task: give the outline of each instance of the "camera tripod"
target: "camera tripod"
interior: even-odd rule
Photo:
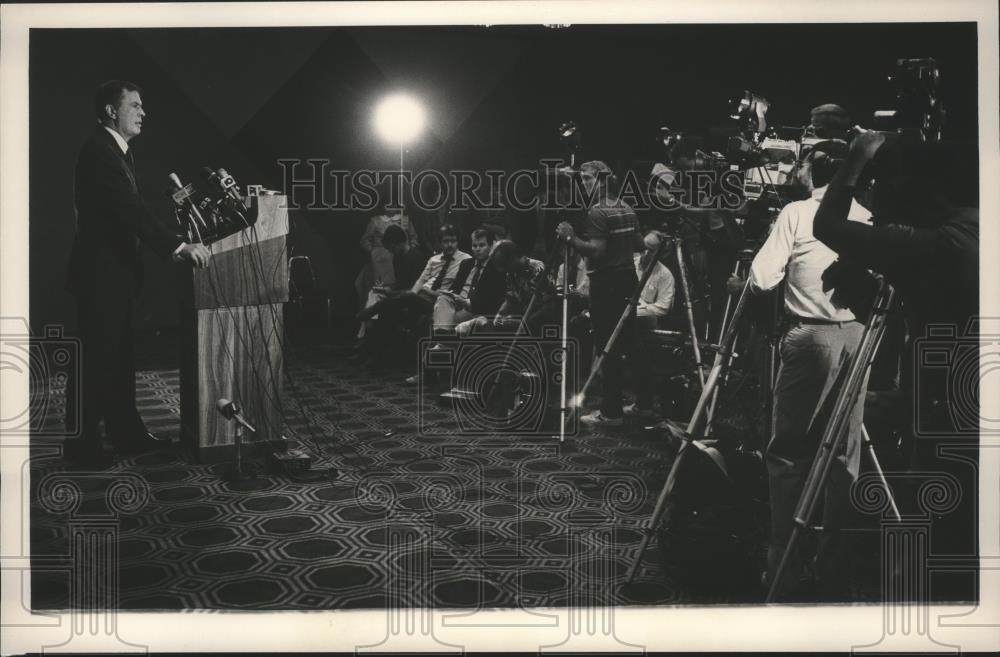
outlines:
[[[684,299],[685,310],[688,321],[692,347],[699,384],[703,389],[705,384],[703,365],[694,315],[692,294],[687,271],[681,237],[671,237],[675,247],[675,255],[680,276]]]
[[[726,361],[722,382],[713,390],[707,417],[705,434],[710,436],[720,389],[725,387],[728,383],[732,358],[736,355],[736,345],[739,337],[737,333],[733,338],[733,342]],[[732,303],[733,295],[728,293],[720,323],[718,340],[721,345],[729,328],[737,318],[734,312],[730,317],[730,310]],[[735,264],[731,275],[744,280],[749,280],[749,274],[750,264],[753,252],[745,249],[740,255]]]
[[[671,240],[663,237],[643,270],[638,283],[628,300],[612,332],[607,341],[596,354],[588,377],[570,405],[574,408],[579,408],[582,404],[586,394],[614,346],[637,304],[642,292],[647,284],[655,267],[659,262],[659,258]],[[560,438],[564,437],[565,427],[565,422],[568,421],[570,409],[566,403],[564,386],[563,411],[563,419],[564,423],[560,430]]]
[[[794,526],[770,586],[766,602],[772,602],[776,594],[801,532],[808,528],[824,493],[827,480],[837,456],[844,448],[849,435],[848,415],[859,396],[864,394],[862,387],[885,330],[888,314],[895,309],[895,293],[891,286],[882,277],[873,308],[866,323],[855,355],[847,365],[847,375],[835,399],[834,405],[794,514]],[[867,453],[883,486],[896,519],[900,519],[899,511],[866,431],[862,425],[863,452]]]
[[[773,397],[779,362],[778,344],[782,333],[781,329],[784,304],[784,292],[785,282],[783,281],[771,292],[770,325],[760,333],[763,344],[764,376],[758,382],[760,402],[760,417],[764,423],[763,432],[765,436],[770,434],[771,416]],[[740,251],[730,275],[745,281],[749,279],[752,262],[756,249],[747,248]],[[729,380],[731,359],[739,355],[736,350],[740,338],[737,332],[731,349],[730,362],[727,366],[720,388],[714,391],[710,406],[706,435],[711,433],[714,415],[720,390],[725,388]],[[732,320],[730,313],[734,294],[728,294],[719,328],[719,342],[721,343]]]
[[[749,280],[743,287],[722,341],[719,345],[711,368],[692,416],[685,430],[680,436],[682,443],[668,474],[666,482],[659,495],[648,528],[626,577],[625,584],[630,584],[634,578],[643,555],[651,542],[653,534],[665,511],[667,499],[675,484],[680,466],[687,452],[692,446],[707,453],[718,466],[723,469],[720,456],[717,451],[701,442],[705,435],[705,424],[701,421],[703,416],[707,417],[707,411],[711,398],[731,360],[732,349],[749,293]]]
[[[823,440],[795,515],[797,525],[786,550],[767,601],[773,596],[781,574],[801,528],[805,527],[819,500],[838,448],[846,438],[845,410],[861,391],[860,387],[885,328],[885,317],[892,306],[893,296],[892,289],[883,281],[872,313],[867,324],[856,356],[850,365],[850,376],[841,390]],[[724,471],[721,455],[713,448],[702,442],[706,435],[707,426],[703,428],[701,420],[708,407],[717,387],[727,374],[749,291],[750,281],[746,280],[718,349],[704,388],[685,431],[679,435],[682,444],[672,464],[665,483],[657,500],[645,534],[625,580],[626,585],[633,581],[639,565],[666,510],[666,504],[676,482],[678,473],[685,456],[692,446],[706,453]],[[899,518],[898,510],[871,443],[864,431],[863,447],[887,492],[894,515]]]

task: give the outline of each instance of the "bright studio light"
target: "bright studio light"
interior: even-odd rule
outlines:
[[[411,97],[404,95],[393,95],[384,99],[377,107],[375,113],[375,126],[380,135],[388,141],[401,144],[408,142],[418,135],[424,125],[424,110],[417,101]]]

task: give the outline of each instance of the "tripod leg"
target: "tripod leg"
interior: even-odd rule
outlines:
[[[732,351],[727,358],[725,365],[725,372],[721,384],[714,389],[712,398],[707,417],[705,433],[707,436],[711,433],[713,421],[720,390],[725,387],[728,382],[731,365],[737,342],[738,336],[733,339]]]
[[[626,305],[606,343],[596,355],[588,377],[580,391],[575,395],[573,406],[581,405],[589,388],[607,357],[613,348],[631,314],[638,302],[641,293],[648,282],[654,268],[667,242],[662,242],[645,267],[641,276],[630,298],[626,300]]]
[[[627,306],[609,338],[606,343],[596,355],[592,364],[590,372],[584,384],[575,397],[576,405],[582,404],[589,389],[614,345],[627,319],[631,308]]]
[[[901,515],[897,506],[891,489],[886,479],[865,426],[862,423],[862,436],[864,451],[869,457],[882,485],[885,489],[893,516],[897,522],[901,522]]]
[[[775,596],[789,561],[791,555],[796,547],[798,537],[800,530],[800,526],[796,525],[793,530],[788,542],[782,555],[778,568],[775,573],[773,581],[771,583],[765,602],[769,603],[773,602]]]
[[[627,574],[625,581],[626,585],[631,584],[633,581],[643,557],[651,542],[653,537],[653,533],[658,525],[665,511],[667,499],[670,491],[670,479],[668,476],[668,482],[665,483],[657,499],[647,530],[644,534],[643,538]],[[675,458],[675,463],[680,460],[684,447],[683,445]]]
[[[694,318],[693,307],[693,301],[689,284],[681,241],[677,238],[676,243],[676,257],[685,299],[685,304],[691,338],[694,357],[700,385],[704,388],[705,381],[704,376],[701,354],[698,339],[698,334]]]
[[[710,403],[706,425],[706,429],[705,431],[706,435],[710,435],[712,430],[712,424],[713,420],[719,393],[719,388],[716,388],[713,392],[712,399]]]
[[[849,363],[826,426],[794,514],[795,527],[786,548],[766,601],[772,601],[794,545],[799,529],[807,527],[816,510],[821,494],[826,488],[826,484],[836,454],[841,452],[850,430],[847,420],[850,408],[861,393],[871,361],[884,329],[884,310],[891,305],[893,293],[890,287],[883,280],[871,316],[866,324],[857,348]]]
[[[631,583],[644,553],[652,539],[652,533],[658,525],[666,508],[666,501],[675,483],[685,453],[702,434],[698,433],[699,420],[706,412],[710,398],[719,382],[722,373],[731,351],[729,344],[735,341],[735,327],[741,319],[748,294],[748,282],[741,293],[732,317],[731,325],[721,343],[691,419],[685,432],[686,438],[680,448],[671,466],[665,483],[657,500],[648,528],[628,573],[626,584]]]
[[[725,387],[728,382],[730,367],[732,363],[732,359],[736,353],[736,347],[738,340],[738,333],[732,337],[732,346],[726,361],[724,377],[722,383],[713,393],[706,426],[706,435],[710,434],[715,411],[720,389]],[[730,310],[734,294],[728,294],[723,314],[721,320],[718,341],[718,346],[722,345],[729,327],[736,318],[730,316]],[[749,264],[738,259],[732,271],[733,276],[744,278],[748,278]]]
[[[795,548],[800,531],[810,526],[811,520],[815,515],[817,506],[826,487],[835,455],[841,452],[849,432],[847,423],[842,420],[846,414],[845,402],[848,396],[843,390],[851,387],[851,380],[844,380],[831,413],[831,418],[824,433],[808,474],[804,482],[802,491],[793,516],[793,531],[785,547],[777,570],[774,575],[766,602],[772,602]],[[772,524],[776,521],[772,515]]]

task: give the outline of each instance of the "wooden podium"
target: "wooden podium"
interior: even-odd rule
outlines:
[[[193,447],[200,462],[216,462],[235,458],[236,424],[219,414],[216,403],[223,398],[239,403],[243,416],[256,430],[256,435],[244,430],[242,441],[243,457],[258,453],[266,444],[282,441],[283,304],[289,297],[286,243],[288,219],[286,196],[261,196],[250,199],[258,205],[255,225],[213,243],[210,265],[202,270],[186,267],[181,276],[180,395],[182,441]]]

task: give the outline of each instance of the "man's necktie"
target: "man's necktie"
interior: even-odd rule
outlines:
[[[469,295],[470,297],[475,290],[479,281],[482,271],[483,267],[482,263],[478,262],[475,265],[475,271],[474,271],[469,290]]]
[[[137,192],[140,192],[138,182],[133,155],[131,149],[130,149],[125,152],[125,159],[128,164],[131,175],[131,178]]]
[[[450,255],[442,256],[442,265],[440,270],[432,285],[432,290],[437,291],[443,283],[449,268],[450,263],[454,257]]]
[[[141,191],[139,187],[137,177],[135,171],[135,165],[132,153],[130,149],[125,151],[125,158],[129,168],[132,183],[137,194],[141,194]],[[135,236],[133,241],[136,249],[139,249],[140,240],[138,236]]]

